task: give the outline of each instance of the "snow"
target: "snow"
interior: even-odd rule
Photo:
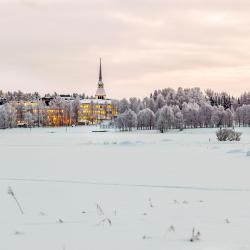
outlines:
[[[126,250],[130,249],[141,250],[169,249],[236,250],[250,249],[250,184],[249,180],[250,168],[250,158],[246,156],[250,149],[250,129],[237,129],[243,133],[241,142],[216,142],[215,129],[199,129],[179,131],[172,131],[162,134],[155,131],[144,131],[122,132],[111,130],[105,133],[91,133],[98,127],[71,127],[69,128],[52,128],[0,130],[0,150],[1,154],[0,175],[0,249],[7,250],[74,250],[91,249]],[[22,216],[12,196],[8,194],[8,187],[12,188],[24,211]],[[190,242],[193,227],[201,232],[200,241]],[[104,211],[102,215],[97,205]],[[107,219],[111,221],[111,227]]]
[[[103,104],[101,105],[106,104],[111,104],[112,102],[112,100],[110,99],[100,99],[90,98],[88,99],[81,99],[80,102],[82,104],[92,104],[90,103],[97,104]]]

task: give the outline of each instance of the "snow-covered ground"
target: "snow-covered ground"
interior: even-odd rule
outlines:
[[[238,129],[243,132],[242,142],[216,142],[215,129],[200,129],[170,132],[163,134],[154,131],[124,132],[111,131],[104,133],[92,133],[93,127],[66,128],[17,129],[0,131],[0,250],[97,250],[101,249],[114,250],[167,250],[193,249],[216,250],[250,250],[250,157],[245,156],[250,149],[250,129]],[[25,212],[22,216],[13,197],[6,192],[10,185]],[[189,241],[193,227],[201,232],[200,241],[193,243]]]

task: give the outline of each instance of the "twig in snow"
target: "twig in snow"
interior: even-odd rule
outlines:
[[[24,233],[19,231],[15,231],[14,234],[15,235],[23,235]]]
[[[97,211],[100,215],[104,215],[104,212],[99,204],[96,204],[96,207]]]
[[[171,225],[168,230],[170,232],[175,232],[175,227],[172,225]]]
[[[144,240],[148,240],[152,238],[152,237],[145,235],[143,235],[142,238]]]
[[[8,187],[8,194],[12,196],[16,202],[17,205],[22,215],[23,214],[24,214],[23,210],[21,206],[14,193],[11,187]]]
[[[152,209],[153,208],[153,204],[151,198],[148,199],[149,205]]]
[[[195,229],[196,228],[193,228],[192,233],[192,237],[190,239],[191,242],[199,241],[200,239],[201,234],[200,234],[199,230],[196,234]]]
[[[58,221],[59,223],[63,223],[65,222],[61,219],[59,219]]]
[[[111,225],[112,227],[112,222],[109,218],[105,218],[101,220],[97,225],[101,225],[104,226],[106,221],[110,227]]]
[[[165,231],[164,236],[165,237],[167,237],[168,233],[174,233],[175,231],[175,227],[172,225]]]

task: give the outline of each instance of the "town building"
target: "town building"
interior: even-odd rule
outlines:
[[[43,126],[44,123],[47,126],[60,126],[81,125],[98,124],[104,121],[113,121],[118,115],[117,107],[114,100],[107,99],[102,78],[102,66],[100,58],[99,73],[99,78],[95,97],[82,99],[75,98],[69,95],[49,96],[44,97],[38,100],[26,101],[13,101],[9,102],[16,110],[16,117],[17,125],[26,126]]]
[[[106,98],[106,93],[104,87],[103,79],[102,74],[102,63],[100,58],[99,73],[99,77],[97,89],[95,94],[95,98],[85,99],[80,100],[80,106],[78,119],[78,123],[81,124],[97,124],[102,122],[106,120],[111,120],[115,119],[118,114],[117,107],[114,101]]]

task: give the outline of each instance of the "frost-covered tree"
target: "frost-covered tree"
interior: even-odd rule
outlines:
[[[186,89],[186,94],[188,98],[188,101],[192,103],[195,103],[199,105],[205,101],[205,97],[200,89],[201,88],[196,87],[194,88]]]
[[[118,115],[116,123],[118,128],[122,130],[127,130],[131,131],[133,127],[134,128],[137,127],[137,116],[135,112],[130,109],[127,109],[125,112],[119,115]]]
[[[182,107],[182,112],[184,120],[185,126],[185,127],[189,127],[194,128],[198,127],[199,123],[199,116],[200,108],[198,104],[197,103],[193,103],[189,102],[190,103],[184,103]]]
[[[72,103],[72,113],[71,115],[72,121],[74,124],[78,124],[78,119],[80,107],[80,97],[78,96],[77,95],[75,99]]]
[[[118,115],[117,119],[116,120],[116,125],[120,130],[124,131],[126,129],[126,125],[125,116],[123,112],[122,114]]]
[[[223,106],[218,106],[220,107],[214,107],[212,115],[211,120],[214,125],[214,126],[219,127],[224,126],[225,122],[225,118],[226,114],[224,109]]]
[[[153,111],[151,109],[147,108],[145,109],[144,109],[139,112],[137,117],[138,121],[138,128],[143,129],[152,129],[154,127],[155,123],[155,115]]]
[[[126,112],[125,110],[124,116],[125,115],[126,126],[129,130],[133,130],[131,129],[137,126],[137,116],[135,112],[130,109],[129,108]]]
[[[140,99],[139,99],[135,97],[131,97],[130,99],[129,97],[129,108],[135,112],[137,114],[139,112],[140,108],[140,103],[141,103]]]
[[[212,108],[211,104],[205,102],[200,105],[199,114],[200,127],[210,127],[211,125],[211,121],[213,110],[213,106]]]
[[[240,105],[250,105],[250,90],[249,92],[245,92],[239,97],[238,101]]]
[[[15,107],[14,107],[10,104],[6,103],[8,104],[3,105],[5,106],[6,113],[7,111],[8,122],[8,126],[9,128],[13,128],[16,127],[17,123],[16,118],[17,120],[17,116]]]
[[[165,100],[162,94],[159,94],[156,99],[155,104],[156,109],[158,110],[162,108],[165,104]]]
[[[8,128],[8,116],[6,110],[4,106],[3,106],[1,107],[0,108],[0,128],[5,129],[3,128]]]
[[[175,128],[179,129],[183,129],[184,125],[184,122],[183,115],[179,107],[179,106],[176,105],[172,107],[173,112],[174,116],[174,121],[173,123]]]
[[[73,113],[72,102],[68,101],[64,101],[63,106],[64,106],[63,109],[64,110],[63,115],[63,124],[68,126],[72,124],[72,117]]]
[[[118,110],[120,114],[124,113],[128,108],[129,110],[129,101],[128,103],[127,99],[123,98],[124,99],[120,100],[118,107]]]
[[[148,108],[154,112],[156,111],[155,103],[153,98],[149,98],[147,97],[143,99],[144,107],[147,108]]]
[[[224,126],[228,127],[232,127],[233,125],[234,114],[232,110],[228,108],[228,109],[225,110],[224,122]]]
[[[29,127],[32,127],[34,124],[33,116],[31,112],[26,112],[24,115],[24,120],[25,124]]]
[[[172,108],[169,106],[166,105],[160,109],[157,114],[157,127],[160,131],[162,133],[166,131],[172,127],[174,120],[174,114]]]
[[[0,107],[0,128],[11,128],[16,127],[16,108],[11,105],[7,103],[1,106]]]
[[[250,126],[250,105],[244,105],[242,106],[237,108],[235,112],[235,119],[238,125],[241,126]]]

